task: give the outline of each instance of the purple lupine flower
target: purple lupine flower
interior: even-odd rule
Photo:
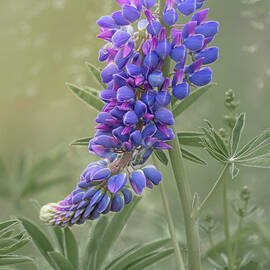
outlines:
[[[176,138],[170,126],[175,124],[172,112],[166,107],[171,103],[172,95],[180,101],[189,95],[191,85],[198,87],[208,84],[212,79],[212,70],[208,65],[213,63],[219,58],[219,48],[209,45],[214,39],[219,29],[219,23],[214,21],[207,21],[209,9],[198,10],[203,6],[205,0],[167,0],[162,18],[158,17],[156,10],[152,9],[156,5],[157,0],[117,0],[120,6],[119,10],[109,15],[101,17],[97,22],[100,27],[100,31],[97,37],[105,41],[105,45],[100,49],[98,59],[106,64],[100,75],[103,83],[107,85],[100,93],[100,98],[106,104],[96,118],[97,125],[95,137],[89,141],[89,151],[104,159],[88,165],[81,175],[81,180],[73,191],[62,201],[56,204],[48,204],[41,209],[41,219],[51,225],[70,226],[83,223],[88,219],[93,220],[109,212],[118,212],[133,200],[133,193],[141,195],[145,188],[153,188],[161,182],[162,176],[158,169],[151,165],[144,165],[156,149],[172,149],[168,142]],[[163,74],[162,69],[169,56],[176,63],[170,74]],[[176,24],[180,15],[188,16],[193,13],[191,20],[183,25]],[[170,33],[166,32],[166,28],[162,28],[161,19],[169,26]]]

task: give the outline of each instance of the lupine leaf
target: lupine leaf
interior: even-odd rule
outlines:
[[[249,167],[264,168],[270,168],[270,153],[263,155],[254,157],[254,158],[244,160],[238,163],[239,164],[243,166]]]
[[[14,233],[16,231],[12,230],[8,230],[8,231],[1,233],[0,234],[0,239],[6,238],[10,238]]]
[[[27,186],[23,191],[21,195],[21,197],[24,197],[29,194],[43,191],[51,187],[55,187],[55,186],[66,182],[68,178],[68,176],[59,176],[52,179],[45,181],[43,181],[39,183],[38,182],[27,185]]]
[[[95,269],[95,263],[96,255],[98,248],[99,245],[102,239],[103,234],[108,224],[108,217],[104,216],[97,221],[95,227],[90,229],[89,233],[88,240],[83,257],[83,266],[85,270],[91,269]]]
[[[154,152],[155,156],[157,157],[160,162],[166,166],[167,166],[169,161],[168,160],[168,159],[165,153],[161,150],[156,149]]]
[[[13,226],[17,224],[18,224],[18,220],[10,220],[0,223],[0,233],[2,233],[9,229]]]
[[[203,142],[205,146],[205,150],[214,158],[219,161],[223,163],[227,161],[227,158],[222,154],[213,149],[211,145],[210,146],[209,142],[204,139],[203,138]]]
[[[265,144],[268,144],[270,141],[270,130],[266,130],[261,134],[258,136],[257,136],[254,138],[243,147],[235,156],[237,158],[241,158],[242,155],[248,154],[251,152],[252,152],[260,147]]]
[[[229,157],[229,150],[224,140],[220,135],[214,128],[208,120],[205,120],[209,127],[209,131],[208,129],[209,134],[210,134],[214,141],[216,146],[224,155]]]
[[[270,154],[270,143],[266,144],[264,144],[255,148],[249,152],[245,155],[242,155],[241,158],[237,159],[240,161],[243,161],[248,159],[257,157],[265,155]]]
[[[72,142],[71,145],[74,146],[87,146],[89,145],[89,141],[94,137],[85,137],[83,138],[77,139]]]
[[[126,206],[125,207],[122,211],[116,215],[114,215],[110,223],[104,232],[103,238],[99,246],[97,256],[97,260],[96,269],[99,269],[102,264],[104,264],[110,250],[122,231],[128,220],[128,219],[134,210],[141,198],[136,196],[133,200],[133,202]]]
[[[202,137],[204,136],[204,133],[200,132],[178,132],[177,134],[180,145],[184,145],[196,147],[202,147],[201,138]]]
[[[203,128],[201,129],[204,131],[205,135],[205,140],[206,138],[209,146],[209,147],[217,152],[221,153],[220,154],[224,155],[224,152],[222,151],[218,145],[218,144],[214,135],[213,134],[213,133],[211,129]]]
[[[26,263],[30,263],[34,261],[29,257],[20,255],[0,255],[0,266],[13,265],[13,264]]]
[[[173,109],[173,114],[175,118],[177,117],[193,104],[196,101],[205,93],[210,89],[218,84],[215,83],[211,83],[207,85],[197,89],[192,92],[189,96],[179,103],[177,103]]]
[[[87,64],[89,70],[92,74],[93,76],[100,85],[101,85],[105,90],[107,86],[106,85],[102,83],[101,76],[100,77],[101,70],[93,65],[93,64],[87,62],[86,64]]]
[[[130,248],[125,249],[125,250],[118,255],[114,257],[114,259],[106,266],[104,270],[111,270],[111,268],[115,266],[118,262],[119,261],[123,259],[130,254],[135,250],[141,247],[143,245],[136,244],[138,245],[135,245]]]
[[[128,266],[132,264],[134,262],[140,260],[140,258],[141,258],[151,253],[155,252],[160,249],[171,243],[171,239],[161,239],[163,240],[154,241],[141,246],[134,250],[126,256],[118,259],[120,260],[112,267],[111,267],[107,269],[114,270],[121,270],[128,269]]]
[[[142,270],[150,266],[155,264],[163,259],[164,259],[174,253],[174,249],[166,249],[166,250],[154,253],[150,256],[148,256],[144,259],[137,261],[136,261],[132,264],[125,269],[127,270]]]
[[[184,148],[181,147],[181,149],[183,157],[184,158],[195,163],[202,165],[205,165],[203,166],[208,165],[206,164],[208,163],[203,160],[198,156],[192,153]]]
[[[102,110],[105,104],[101,99],[87,91],[73,84],[67,83],[67,86],[71,89],[73,93],[87,104],[91,106],[94,109],[99,112]]]
[[[0,255],[4,255],[10,253],[11,253],[19,249],[28,243],[31,239],[28,237],[24,237],[23,239],[19,240],[14,243],[12,243],[11,239],[9,239],[7,238],[6,240],[10,241],[8,246],[5,247],[0,249]]]
[[[57,226],[53,226],[52,229],[52,230],[54,234],[55,239],[59,247],[61,253],[64,255],[64,234],[62,228],[61,228]]]
[[[65,246],[65,252],[66,256],[75,269],[78,269],[78,262],[79,264],[78,257],[78,245],[76,240],[73,234],[69,228],[67,226],[64,230],[64,237],[65,243],[64,248]]]
[[[56,251],[53,251],[48,253],[50,257],[55,263],[58,269],[61,270],[74,270],[79,268],[74,268],[70,262],[60,253]]]
[[[232,156],[234,156],[237,150],[240,140],[245,124],[245,117],[246,117],[245,113],[241,113],[237,120],[236,121],[235,125],[233,129],[231,143],[231,152]]]
[[[37,225],[36,225],[31,221],[25,218],[20,217],[19,219],[22,223],[23,226],[29,235],[32,239],[34,243],[39,250],[40,252],[43,256],[49,263],[53,268],[55,268],[53,263],[51,259],[48,254],[48,252],[52,252],[53,251],[53,247],[48,239],[44,233],[39,229]]]
[[[98,97],[99,97],[100,91],[94,88],[90,87],[86,87],[84,88],[87,92],[88,91],[92,94]]]

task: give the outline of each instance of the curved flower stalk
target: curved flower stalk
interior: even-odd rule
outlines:
[[[173,148],[167,143],[176,137],[171,127],[175,122],[172,113],[167,107],[173,99],[183,100],[189,95],[191,85],[197,87],[206,85],[212,81],[212,70],[208,65],[218,60],[218,47],[207,47],[213,40],[218,31],[219,23],[214,21],[206,21],[209,9],[199,10],[205,1],[199,0],[168,0],[162,12],[156,0],[116,0],[120,5],[120,9],[112,14],[101,17],[96,23],[101,27],[98,37],[107,42],[99,51],[99,61],[106,62],[106,66],[101,73],[102,82],[108,87],[100,92],[100,97],[106,104],[96,119],[96,134],[89,144],[89,151],[106,160],[90,164],[81,176],[81,181],[73,192],[63,201],[56,204],[50,204],[44,207],[41,212],[41,218],[50,224],[63,226],[83,223],[86,219],[96,219],[99,215],[112,211],[116,212],[122,210],[123,206],[132,200],[131,190],[126,186],[128,177],[131,189],[138,195],[142,194],[145,187],[153,188],[153,184],[158,185],[161,180],[161,173],[153,166],[143,167],[155,149],[169,149]],[[168,74],[163,74],[163,67],[168,59],[174,61],[174,69]],[[183,25],[177,24],[180,15],[188,16],[194,13],[189,22]],[[162,19],[168,27],[161,24],[160,14],[164,14]]]

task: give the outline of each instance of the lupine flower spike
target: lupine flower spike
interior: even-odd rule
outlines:
[[[96,119],[96,133],[94,137],[89,143],[89,151],[103,159],[98,162],[92,163],[83,171],[80,181],[75,190],[62,201],[55,204],[48,204],[41,209],[41,219],[52,225],[69,226],[83,223],[88,219],[93,220],[109,212],[119,212],[132,201],[133,193],[140,196],[146,188],[152,188],[160,183],[162,177],[159,171],[153,165],[144,165],[155,149],[170,149],[168,142],[175,137],[170,126],[175,124],[173,114],[166,106],[170,104],[172,96],[181,101],[189,95],[191,85],[196,87],[208,84],[212,79],[212,69],[207,66],[217,60],[219,52],[217,47],[208,47],[218,32],[219,24],[214,21],[206,21],[209,9],[198,10],[204,5],[204,0],[168,0],[163,13],[163,21],[170,26],[171,34],[161,27],[160,19],[155,11],[158,6],[155,0],[117,0],[121,9],[112,14],[101,17],[97,22],[100,27],[100,32],[97,37],[107,42],[100,50],[98,60],[107,64],[101,73],[102,82],[108,87],[100,92],[100,97],[106,104]],[[169,56],[175,64],[172,77],[166,78],[162,72],[164,62]],[[188,16],[192,14],[191,20],[184,25],[178,24],[181,15]]]

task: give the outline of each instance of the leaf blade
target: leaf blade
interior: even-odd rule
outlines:
[[[212,83],[200,88],[199,88],[191,93],[190,96],[189,96],[175,106],[173,110],[173,114],[175,118],[176,118],[187,109],[204,94],[209,90],[218,84],[214,83]]]
[[[231,147],[231,155],[233,156],[235,155],[238,148],[242,133],[245,126],[246,113],[241,113],[239,117],[237,119],[234,127],[232,132]]]
[[[60,253],[56,251],[53,251],[48,253],[50,257],[55,263],[58,269],[61,270],[75,270],[70,262]]]
[[[168,165],[169,161],[165,153],[161,150],[156,149],[154,152],[155,155],[162,164],[166,166]]]
[[[86,64],[88,68],[88,69],[99,84],[105,89],[106,89],[106,85],[102,83],[102,80],[100,75],[101,71],[102,70],[100,70],[92,64],[88,62],[86,62]]]
[[[184,158],[197,164],[205,166],[208,165],[206,164],[208,163],[203,160],[198,156],[186,149],[182,147],[181,148],[181,149],[183,157]]]
[[[71,230],[67,227],[64,230],[64,241],[65,253],[67,258],[72,265],[73,265],[74,269],[77,269],[79,264],[78,245],[76,239],[73,234]]]
[[[128,265],[129,265],[135,261],[136,261],[150,253],[152,253],[158,250],[167,245],[171,242],[171,239],[163,239],[161,240],[157,240],[146,244],[136,249],[132,252],[118,261],[112,268],[108,268],[111,270],[120,270],[127,269]]]
[[[14,264],[25,263],[30,263],[34,261],[29,257],[20,255],[0,255],[0,266],[10,265]]]
[[[66,84],[71,90],[75,95],[92,108],[99,112],[102,110],[105,104],[100,98],[94,95],[87,91],[82,88],[75,85],[74,84],[66,83]]]
[[[48,262],[53,268],[55,268],[53,263],[51,259],[47,253],[53,251],[53,247],[52,245],[46,236],[39,228],[37,228],[39,227],[29,220],[25,218],[20,217],[19,219],[27,232],[31,237],[34,243],[42,255]]]
[[[109,227],[108,225],[106,229],[103,236],[103,239],[98,249],[97,256],[97,261],[96,268],[99,269],[100,267],[105,261],[112,246],[119,236],[133,211],[140,200],[142,198],[138,197],[135,197],[132,203],[125,207],[124,210],[113,217],[111,221]]]

